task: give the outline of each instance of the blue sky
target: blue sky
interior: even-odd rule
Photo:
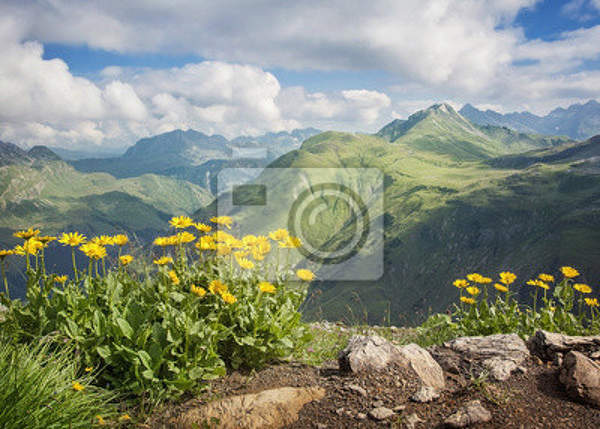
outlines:
[[[221,2],[182,0],[175,9],[169,1],[82,0],[75,3],[64,0],[36,1],[4,0],[0,5],[0,47],[4,54],[0,62],[0,138],[25,145],[49,144],[78,148],[94,146],[124,147],[141,137],[180,128],[192,128],[229,137],[310,126],[326,129],[373,131],[396,117],[404,117],[435,102],[447,101],[458,107],[465,103],[504,112],[527,110],[544,115],[555,107],[600,98],[600,0],[374,0],[368,3],[358,0],[299,0],[294,2],[225,0]]]

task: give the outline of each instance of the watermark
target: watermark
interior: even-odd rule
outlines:
[[[280,263],[291,268],[309,268],[317,273],[319,280],[348,281],[370,281],[379,279],[383,274],[383,217],[384,213],[383,176],[380,170],[371,168],[228,168],[220,171],[217,177],[217,215],[234,217],[237,235],[265,235],[279,228],[286,228],[291,235],[300,239],[300,247],[270,252],[277,255]]]

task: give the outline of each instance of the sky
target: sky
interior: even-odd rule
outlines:
[[[175,129],[190,129],[232,137],[312,126],[322,129],[373,132],[394,118],[402,118],[442,100],[459,108],[466,103],[503,112],[527,110],[543,116],[553,109],[600,98],[600,0],[335,0],[255,1],[237,0],[128,0],[0,0],[0,140],[27,146],[39,144],[69,148],[121,148],[132,145],[137,139]]]

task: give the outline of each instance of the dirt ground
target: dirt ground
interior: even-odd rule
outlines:
[[[151,426],[158,428],[170,427],[168,422],[186,408],[200,405],[208,400],[286,386],[303,387],[319,385],[326,389],[326,396],[320,401],[307,404],[301,411],[298,420],[288,428],[340,428],[403,427],[403,419],[414,413],[425,422],[417,424],[416,428],[432,428],[443,427],[443,421],[468,401],[478,399],[492,414],[492,422],[473,426],[479,428],[600,428],[600,410],[569,399],[558,381],[558,368],[532,360],[527,363],[525,373],[518,372],[505,382],[490,382],[482,378],[477,379],[467,374],[457,375],[447,374],[447,389],[438,400],[425,404],[411,402],[410,397],[418,387],[417,377],[410,369],[392,366],[384,370],[357,375],[340,373],[336,362],[328,362],[320,367],[289,363],[271,366],[260,371],[248,374],[235,372],[212,383],[209,390],[203,397],[172,408]],[[396,414],[387,420],[377,421],[365,416],[375,405],[397,410]],[[348,388],[350,384],[359,386],[366,390],[367,396]]]

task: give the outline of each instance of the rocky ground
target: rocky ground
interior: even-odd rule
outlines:
[[[208,393],[200,399],[192,399],[156,417],[150,426],[158,428],[192,428],[215,427],[246,428],[354,428],[387,427],[404,428],[468,427],[483,428],[591,428],[600,426],[600,337],[575,337],[539,332],[526,343],[515,335],[462,338],[426,350],[415,345],[397,346],[378,336],[353,336],[337,361],[329,361],[317,367],[293,363],[271,366],[253,374],[236,372],[213,382]]]

